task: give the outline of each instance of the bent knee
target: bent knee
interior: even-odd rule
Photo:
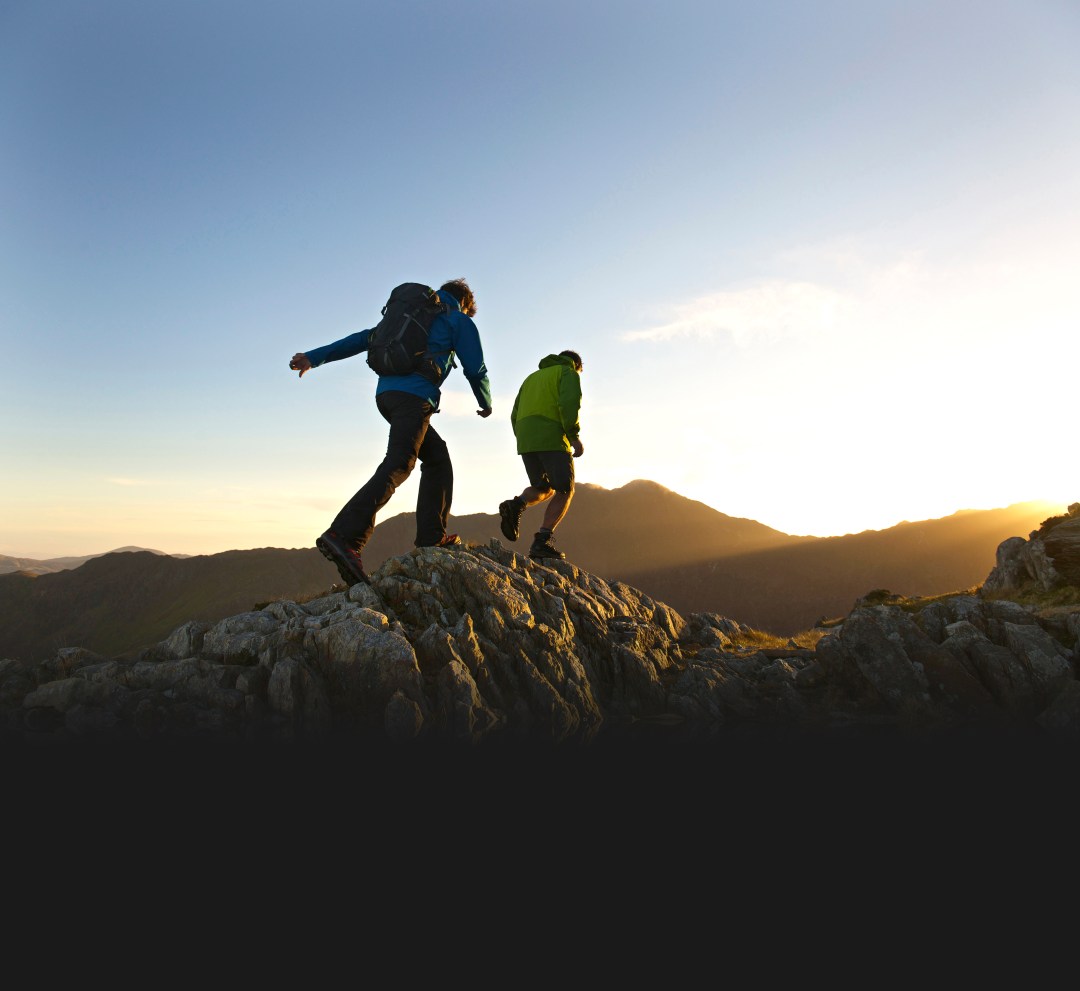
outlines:
[[[451,456],[446,442],[440,439],[436,442],[432,443],[427,443],[421,450],[422,455],[421,460],[423,464],[441,464],[449,461]]]

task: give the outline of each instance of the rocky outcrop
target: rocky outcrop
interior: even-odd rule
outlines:
[[[105,656],[72,646],[35,665],[0,660],[0,715],[8,739],[149,741],[203,739],[293,743],[358,737],[404,746],[416,743],[460,743],[476,749],[517,741],[557,746],[642,738],[692,742],[752,731],[789,735],[948,734],[973,729],[1030,731],[1054,741],[1080,739],[1080,607],[1044,612],[1005,598],[963,593],[920,602],[878,591],[862,598],[838,626],[778,645],[733,619],[705,611],[684,616],[627,584],[607,582],[566,562],[539,564],[495,541],[456,549],[424,548],[385,561],[368,584],[336,589],[305,602],[282,600],[214,623],[188,622],[132,660]],[[1050,549],[1073,544],[1044,536],[1038,553],[1026,542],[999,552],[997,594],[1018,572],[1010,562],[1044,554],[1060,581],[1070,581],[1072,564]]]
[[[1050,592],[1066,587],[1080,587],[1080,503],[1072,503],[1065,515],[1052,517],[1044,521],[1038,530],[1032,532],[1027,540],[1020,537],[1009,538],[998,546],[995,566],[983,585],[983,594],[997,594],[1023,590],[1026,586],[1034,586],[1041,591]]]

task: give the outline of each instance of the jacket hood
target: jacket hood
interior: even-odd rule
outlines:
[[[557,364],[562,364],[567,366],[576,371],[574,363],[572,359],[568,357],[556,354],[550,354],[541,360],[538,366],[541,369],[547,368]]]

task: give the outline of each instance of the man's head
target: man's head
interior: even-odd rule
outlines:
[[[564,350],[558,353],[561,356],[568,357],[573,361],[576,371],[580,373],[583,367],[581,356],[577,352],[570,350]]]
[[[439,289],[447,292],[457,300],[463,313],[472,318],[478,310],[473,292],[464,278],[460,278],[445,282]]]

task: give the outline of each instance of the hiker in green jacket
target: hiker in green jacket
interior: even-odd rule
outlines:
[[[553,546],[554,531],[565,515],[573,497],[575,482],[573,458],[580,457],[585,450],[579,436],[579,414],[581,398],[580,375],[583,360],[575,351],[565,350],[556,355],[552,353],[541,360],[538,369],[526,378],[519,389],[511,414],[511,422],[515,435],[518,453],[523,461],[529,484],[519,495],[503,502],[499,506],[502,533],[511,541],[518,540],[521,518],[526,508],[547,501],[542,525],[535,536],[528,555],[535,559],[563,559],[566,555]]]

